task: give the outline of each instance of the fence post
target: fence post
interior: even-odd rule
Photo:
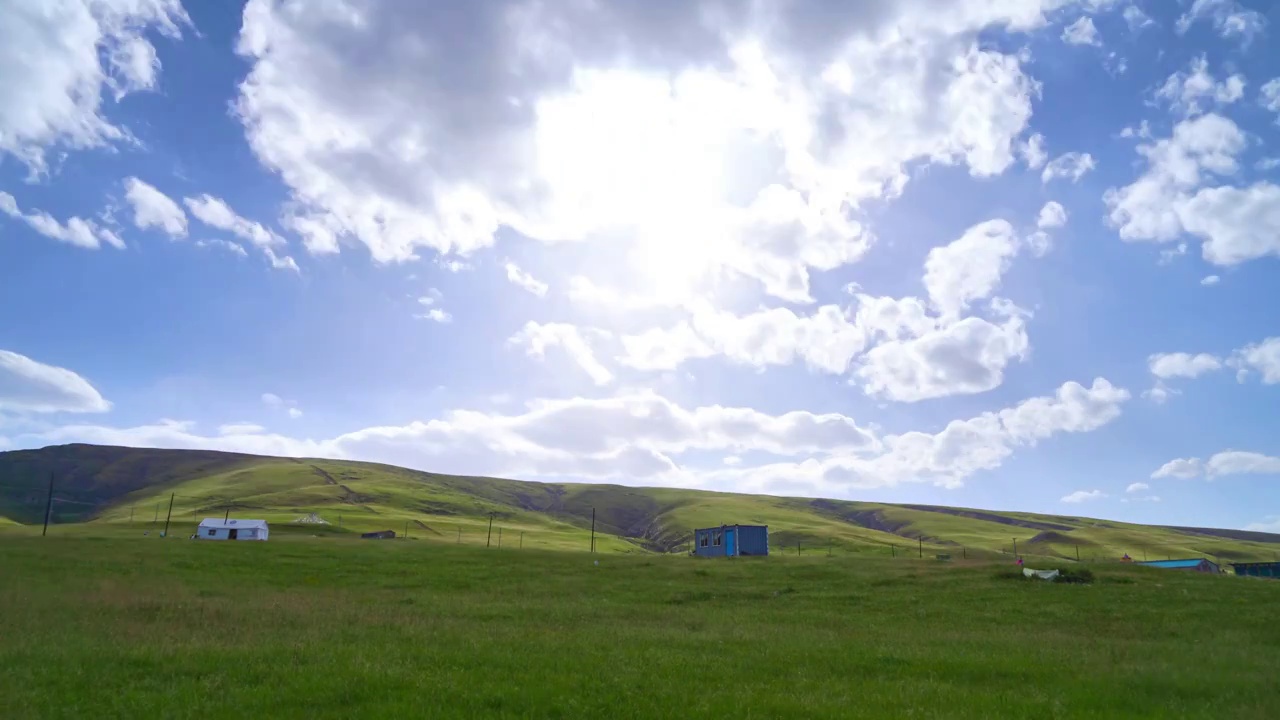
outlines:
[[[595,545],[595,509],[593,506],[592,511],[591,527],[590,548],[590,552],[594,554],[596,550]]]
[[[487,548],[491,546],[492,532],[493,513],[491,511],[489,514],[489,519],[488,532],[486,542],[486,546]]]
[[[171,493],[171,500],[170,502],[164,531],[163,536],[167,538],[170,525],[170,523],[175,494]]]
[[[46,507],[42,537],[47,535],[47,530],[49,523],[51,514],[52,502],[52,496],[54,480],[54,475],[51,471],[49,478]]]
[[[922,536],[918,538],[919,550],[919,559],[922,559],[923,557]]]

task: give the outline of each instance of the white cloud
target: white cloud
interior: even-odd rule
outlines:
[[[959,317],[972,301],[988,297],[997,287],[1019,249],[1018,239],[1011,225],[1005,220],[991,220],[971,227],[958,239],[944,246],[936,247],[929,252],[925,264],[924,285],[933,305],[943,317]]]
[[[1061,498],[1061,502],[1076,504],[1108,497],[1107,494],[1099,490],[1088,491],[1080,490],[1069,494]]]
[[[283,411],[292,419],[297,419],[303,415],[302,411],[297,406],[297,402],[292,400],[287,400],[273,393],[263,393],[261,396],[262,403],[268,408],[275,411]]]
[[[1204,373],[1219,370],[1222,366],[1222,361],[1213,355],[1202,353],[1194,355],[1184,352],[1152,354],[1148,359],[1149,368],[1152,374],[1162,379],[1179,378],[1195,378]]]
[[[603,366],[575,326],[562,323],[540,323],[529,320],[522,329],[508,340],[509,345],[522,347],[529,356],[541,359],[545,357],[546,348],[559,345],[579,367],[590,376],[593,382],[598,385],[606,385],[613,381],[613,373]]]
[[[1136,482],[1129,485],[1126,489],[1126,493],[1136,493],[1151,489],[1147,483],[1140,482]]]
[[[373,427],[318,441],[258,433],[212,437],[197,436],[189,423],[167,423],[124,429],[72,425],[32,437],[44,442],[90,442],[147,447],[191,447],[301,457],[332,457],[376,461],[441,472],[508,476],[606,478],[630,482],[691,485],[762,492],[786,482],[805,481],[821,494],[847,496],[852,489],[923,481],[953,488],[975,473],[997,467],[1018,447],[1031,447],[1055,434],[1092,431],[1114,419],[1128,394],[1099,378],[1090,389],[1068,382],[1052,397],[1034,398],[999,412],[951,422],[937,434],[912,432],[881,438],[846,416],[799,411],[770,415],[746,408],[707,406],[687,409],[649,391],[608,398],[534,401],[521,414],[507,415],[457,409],[437,419],[393,427]],[[698,451],[727,452],[739,457],[748,451],[793,457],[794,461],[752,466],[741,463],[704,471],[682,467],[672,458]]]
[[[1204,111],[1202,103],[1208,102],[1220,105],[1233,103],[1241,99],[1244,94],[1245,81],[1243,75],[1235,74],[1220,82],[1216,81],[1208,71],[1208,60],[1202,55],[1191,61],[1189,72],[1177,72],[1169,76],[1165,82],[1156,92],[1156,97],[1168,103],[1170,107],[1188,116],[1197,115]]]
[[[84,378],[71,370],[42,363],[12,351],[0,350],[0,412],[37,413],[70,412],[74,413],[105,412],[111,409],[111,404]]]
[[[1057,178],[1065,178],[1074,183],[1096,167],[1096,162],[1090,153],[1068,152],[1049,162],[1045,167],[1041,176],[1042,182],[1047,183]]]
[[[1179,17],[1175,25],[1176,31],[1180,34],[1186,33],[1195,22],[1208,19],[1222,38],[1239,37],[1246,46],[1265,29],[1266,21],[1262,14],[1256,11],[1246,9],[1238,0],[1195,0],[1190,9]]]
[[[1039,169],[1047,161],[1047,153],[1044,147],[1044,136],[1039,133],[1033,133],[1024,144],[1019,147],[1020,153],[1030,169]]]
[[[1092,45],[1097,46],[1101,45],[1096,28],[1091,18],[1087,16],[1082,16],[1064,30],[1060,38],[1066,43],[1072,45]]]
[[[125,247],[124,242],[111,229],[100,226],[91,220],[86,220],[79,217],[72,217],[64,224],[43,211],[35,211],[28,213],[21,212],[13,196],[0,190],[0,211],[12,218],[25,222],[31,229],[45,237],[85,249],[99,249],[104,243],[121,250]]]
[[[238,435],[259,434],[265,432],[266,428],[257,424],[246,422],[224,424],[218,427],[218,434],[223,436],[232,435]]]
[[[1242,372],[1251,370],[1259,373],[1264,384],[1280,384],[1280,336],[1268,338],[1258,343],[1250,344],[1235,351],[1228,364]]]
[[[492,244],[498,228],[508,227],[537,240],[608,242],[635,268],[635,283],[677,301],[698,295],[693,289],[724,276],[754,279],[770,296],[810,303],[809,274],[858,261],[872,240],[854,218],[867,201],[898,196],[919,162],[962,165],[974,176],[998,175],[1015,160],[1039,86],[1024,73],[1020,57],[978,48],[984,29],[1036,29],[1063,0],[1017,3],[963,3],[938,13],[931,2],[848,4],[832,9],[752,3],[719,4],[713,12],[694,4],[547,4],[534,13],[522,3],[421,4],[408,13],[398,2],[367,2],[357,15],[336,5],[308,11],[301,2],[247,4],[238,49],[252,64],[236,106],[258,160],[281,176],[297,201],[295,214],[325,228],[316,246],[332,251],[340,238],[364,244],[378,263],[410,260],[423,251],[460,257]]]
[[[1206,260],[1223,267],[1270,255],[1280,254],[1280,187],[1265,181],[1243,188],[1231,186],[1201,187],[1215,175],[1228,176],[1238,172],[1236,157],[1246,146],[1245,137],[1235,123],[1214,113],[1179,122],[1170,138],[1139,146],[1138,151],[1148,159],[1148,171],[1127,187],[1109,189],[1103,198],[1110,209],[1109,220],[1124,240],[1174,241],[1187,232],[1203,240],[1202,253]]]
[[[453,316],[445,310],[440,308],[432,308],[417,316],[414,316],[419,318],[442,324],[446,324],[452,322]]]
[[[0,78],[0,156],[8,152],[25,164],[34,176],[47,172],[46,153],[55,148],[79,149],[105,146],[130,139],[128,131],[109,123],[101,113],[104,87],[114,90],[117,101],[127,93],[154,87],[159,64],[146,35],[154,31],[169,38],[178,38],[187,18],[178,0],[100,0],[93,2],[27,2],[6,4],[0,35]]]
[[[855,372],[868,394],[902,402],[911,402],[957,394],[972,394],[988,391],[1002,384],[1004,367],[1013,359],[1024,359],[1030,347],[1022,317],[1015,314],[996,324],[982,318],[970,317],[925,333],[916,338],[885,342],[870,350],[862,357]]]
[[[128,177],[124,182],[127,200],[133,209],[135,226],[140,229],[154,227],[162,230],[173,238],[186,237],[188,226],[186,214],[177,203],[154,187],[134,177]]]
[[[536,279],[530,274],[524,271],[512,262],[507,262],[504,266],[507,278],[511,282],[533,294],[539,297],[545,296],[549,288],[547,284]]]
[[[1065,226],[1068,218],[1067,212],[1061,204],[1055,201],[1049,201],[1043,206],[1038,215],[1037,224],[1038,228],[1044,230],[1059,228]]]
[[[1217,275],[1208,275],[1201,279],[1200,284],[1204,286],[1211,286],[1219,284],[1221,278]]]
[[[1123,11],[1122,16],[1132,32],[1137,32],[1144,28],[1154,24],[1153,20],[1136,5],[1128,5]]]
[[[207,194],[196,197],[184,197],[184,203],[189,211],[198,219],[209,226],[229,232],[246,241],[260,247],[267,247],[283,244],[283,239],[271,232],[259,223],[245,219],[237,214],[221,199]]]
[[[1280,76],[1270,80],[1261,86],[1259,94],[1259,102],[1265,109],[1280,114]],[[1276,164],[1280,164],[1280,160],[1273,158],[1270,160],[1277,160]],[[1280,122],[1280,116],[1277,121]]]
[[[1187,243],[1182,242],[1171,248],[1161,250],[1159,254],[1158,265],[1168,265],[1178,258],[1186,255],[1188,248]]]
[[[230,241],[218,238],[197,240],[194,244],[198,247],[207,247],[218,248],[242,257],[247,257],[247,252],[240,244]]]
[[[1267,517],[1261,522],[1247,524],[1242,529],[1247,531],[1273,533],[1280,533],[1280,515],[1272,515]]]
[[[1229,450],[1217,453],[1204,462],[1197,458],[1180,458],[1171,460],[1153,473],[1151,478],[1173,477],[1187,479],[1203,477],[1211,480],[1218,477],[1243,474],[1280,474],[1280,457],[1274,457],[1254,452]]]
[[[1178,214],[1185,231],[1203,238],[1202,253],[1205,260],[1218,266],[1229,266],[1268,256],[1280,256],[1280,186],[1266,181],[1243,188],[1227,186],[1203,189],[1177,206]]]

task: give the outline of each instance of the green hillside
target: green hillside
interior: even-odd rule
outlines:
[[[1227,530],[1147,526],[1075,517],[987,511],[919,505],[900,505],[593,484],[556,484],[434,474],[372,463],[267,457],[214,452],[71,445],[0,453],[0,519],[0,534],[39,532],[51,475],[54,483],[53,532],[63,535],[150,532],[163,526],[173,497],[172,533],[188,535],[202,517],[225,515],[268,519],[277,534],[337,536],[387,528],[420,539],[469,544],[488,543],[546,549],[587,549],[593,512],[599,552],[684,551],[694,527],[736,523],[769,525],[774,553],[950,554],[954,557],[990,558],[1011,552],[1016,538],[1019,554],[1086,560],[1116,559],[1126,552],[1136,559],[1209,555],[1223,561],[1272,558],[1280,548],[1280,535]]]

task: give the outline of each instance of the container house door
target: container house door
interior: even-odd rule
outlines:
[[[728,556],[736,556],[736,529],[727,529],[725,532],[725,554]]]

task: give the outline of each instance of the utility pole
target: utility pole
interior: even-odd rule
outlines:
[[[166,519],[165,529],[162,537],[167,537],[169,529],[173,506],[175,494],[171,492],[171,498]]]
[[[54,482],[54,475],[51,471],[49,479],[44,525],[42,533],[42,537],[47,535],[47,530],[51,515],[53,486]]]
[[[492,535],[492,530],[493,514],[491,511],[489,514],[489,518],[488,533],[486,541],[486,547],[490,547]]]
[[[595,545],[595,509],[593,506],[592,511],[591,529],[590,548],[590,552],[594,554],[596,550]]]

